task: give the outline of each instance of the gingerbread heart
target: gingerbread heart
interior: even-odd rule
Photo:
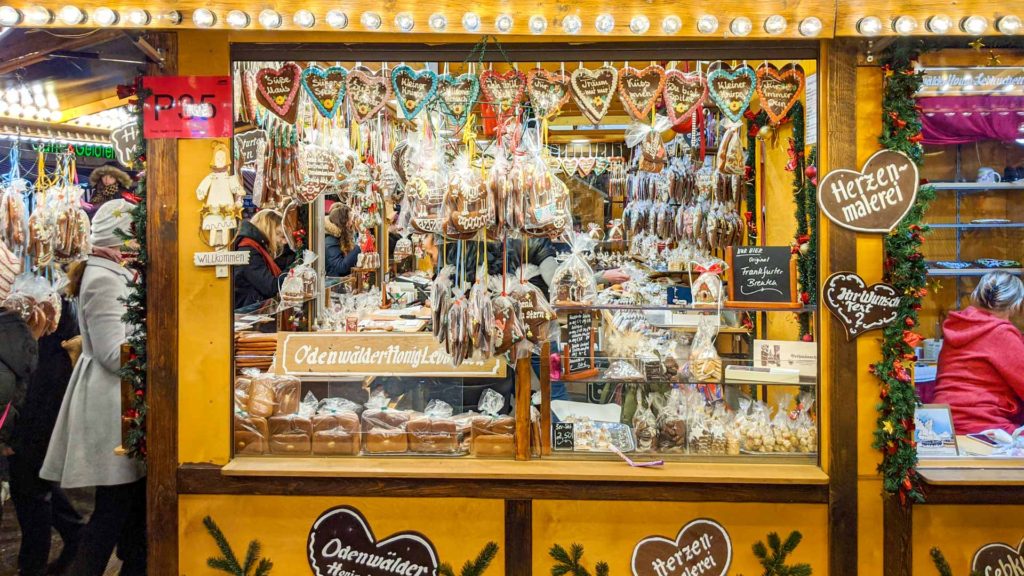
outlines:
[[[549,119],[557,115],[570,96],[569,91],[569,77],[563,72],[550,71],[540,68],[535,68],[527,74],[527,91],[536,116],[542,119]]]
[[[301,78],[301,85],[316,109],[324,118],[332,119],[340,108],[345,96],[346,86],[347,69],[340,66],[332,66],[325,69],[313,65],[303,70]]]
[[[498,73],[492,70],[486,70],[480,76],[481,88],[489,104],[495,107],[499,114],[506,113],[523,100],[526,82],[524,74],[512,68],[503,74]]]
[[[599,124],[609,110],[613,95],[617,86],[618,72],[614,67],[606,66],[592,71],[584,68],[578,68],[571,73],[570,94],[584,116],[594,124]]]
[[[759,97],[762,110],[766,112],[772,125],[780,124],[799,99],[805,85],[805,72],[799,64],[788,64],[780,70],[770,63],[764,63],[756,71],[757,82],[756,91]]]
[[[589,176],[596,166],[597,158],[595,157],[583,157],[578,160],[578,171],[581,177],[585,177]]]
[[[416,117],[434,98],[437,92],[437,76],[435,72],[426,69],[417,71],[406,65],[400,65],[393,70],[391,79],[398,106],[406,118],[410,120]]]
[[[315,200],[318,196],[339,185],[343,178],[341,159],[331,149],[310,145],[302,148],[300,152],[299,161],[300,170],[303,178],[296,191],[295,199],[302,204],[306,204]]]
[[[749,105],[755,91],[756,81],[756,74],[749,66],[744,65],[734,70],[725,65],[708,73],[709,95],[722,112],[728,118],[734,122],[740,122]]]
[[[597,157],[595,165],[593,171],[594,174],[599,176],[605,173],[608,169],[610,165],[609,159],[604,157]]]
[[[567,176],[572,176],[577,172],[579,164],[579,159],[575,158],[564,158],[561,163],[563,171]]]
[[[391,94],[391,89],[388,78],[379,73],[373,73],[364,68],[356,68],[349,72],[346,81],[347,96],[351,106],[353,118],[358,122],[365,122],[377,114],[385,105]]]
[[[689,74],[673,69],[666,73],[665,85],[663,94],[668,117],[674,127],[684,121],[697,111],[707,98],[708,94],[708,85],[706,79],[699,74]]]
[[[469,73],[465,73],[458,76],[443,74],[438,77],[438,100],[441,111],[450,122],[458,127],[464,125],[475,104],[479,97],[480,89],[480,82],[476,75]]]
[[[289,124],[294,124],[297,116],[298,108],[295,104],[300,85],[301,68],[293,62],[289,62],[276,69],[267,68],[261,69],[256,73],[257,100],[263,106]]]
[[[636,120],[641,121],[647,121],[659,95],[663,91],[665,84],[665,69],[658,65],[652,65],[642,70],[630,67],[625,68],[620,71],[618,80],[619,96],[628,114]]]

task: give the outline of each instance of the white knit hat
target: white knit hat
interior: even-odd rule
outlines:
[[[97,210],[91,225],[91,245],[102,247],[120,247],[126,242],[117,231],[118,230],[125,234],[131,234],[131,215],[134,205],[122,199],[115,199],[105,203]]]
[[[0,241],[0,301],[3,301],[9,294],[12,288],[15,279],[21,271],[22,266],[22,262],[8,247],[4,242]]]

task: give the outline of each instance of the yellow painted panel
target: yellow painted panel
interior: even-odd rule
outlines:
[[[263,555],[274,562],[274,574],[289,575],[310,574],[305,547],[310,528],[321,513],[336,506],[349,505],[359,509],[378,541],[397,532],[413,530],[422,533],[435,545],[440,561],[452,564],[457,571],[465,561],[475,557],[488,541],[494,541],[502,548],[486,574],[499,575],[504,573],[504,502],[497,500],[463,499],[427,499],[306,497],[290,496],[233,496],[191,495],[179,499],[179,575],[196,576],[212,574],[205,560],[219,553],[201,521],[208,514],[217,522],[238,555],[243,555],[250,539],[260,539]]]
[[[549,574],[554,563],[547,552],[556,542],[567,548],[574,541],[584,546],[584,561],[591,571],[598,560],[608,562],[611,574],[629,574],[632,551],[637,542],[648,536],[658,535],[673,539],[685,524],[696,518],[711,518],[723,525],[732,539],[733,559],[729,574],[758,574],[762,572],[751,550],[752,545],[774,531],[786,536],[792,530],[799,530],[803,535],[803,541],[791,557],[791,562],[809,562],[816,576],[827,575],[827,505],[705,503],[558,501],[533,501],[533,570],[535,574]]]
[[[1002,542],[1014,547],[1024,538],[1024,506],[925,505],[914,507],[913,530],[913,576],[933,576],[937,573],[928,552],[933,547],[938,547],[949,562],[954,574],[968,574],[972,557],[982,545],[993,542]],[[995,576],[990,573],[983,576]]]
[[[881,489],[881,481],[877,478],[863,478],[858,481],[858,562],[859,574],[866,575],[879,575],[883,573],[882,567],[883,535],[884,537],[882,500],[879,496]]]
[[[194,193],[199,183],[209,171],[212,140],[178,140],[179,165],[178,170],[179,194],[179,317],[178,324],[179,366],[179,461],[226,463],[230,455],[231,325],[230,278],[216,278],[213,267],[199,268],[193,265],[193,253],[210,250],[200,241],[199,201]],[[184,75],[227,75],[229,70],[227,34],[220,33],[213,35],[182,31],[179,35],[179,74]]]

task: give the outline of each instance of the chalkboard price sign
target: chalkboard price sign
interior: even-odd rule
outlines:
[[[553,424],[553,449],[570,451],[574,450],[574,424],[571,422],[557,422]]]
[[[745,246],[730,248],[727,254],[728,274],[729,306],[744,306],[778,308],[788,308],[799,307],[796,286],[796,263],[789,246]]]
[[[563,346],[563,379],[570,380],[596,376],[597,372],[594,356],[595,344],[593,326],[593,317],[590,312],[568,313],[567,320],[567,339]]]

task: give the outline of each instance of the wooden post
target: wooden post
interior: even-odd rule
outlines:
[[[545,342],[541,345],[539,378],[541,394],[540,417],[540,434],[541,456],[551,455],[551,389],[550,366],[551,345],[550,342]]]
[[[524,358],[516,361],[515,366],[515,456],[516,460],[530,460],[531,430],[531,380],[532,366],[529,358]]]

